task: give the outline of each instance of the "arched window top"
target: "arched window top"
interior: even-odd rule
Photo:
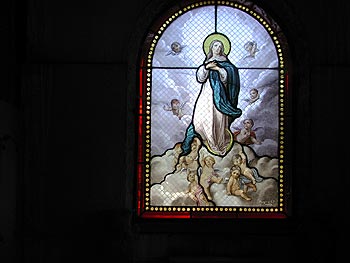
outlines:
[[[210,5],[188,10],[187,12],[177,18],[162,31],[159,31],[160,35],[154,50],[154,54],[152,62],[153,67],[195,67],[203,62],[203,54],[208,51],[209,43],[202,41],[209,37],[218,37],[226,40],[225,45],[225,53],[227,53],[229,59],[239,67],[278,67],[278,55],[271,35],[258,20],[254,17],[240,9],[234,8],[230,6],[212,6]],[[264,56],[255,56],[260,49],[264,49]]]
[[[289,128],[291,124],[290,95],[288,72],[290,67],[287,43],[282,31],[274,20],[265,13],[263,9],[248,1],[192,1],[191,4],[181,4],[163,13],[162,17],[153,23],[140,50],[139,77],[138,147],[137,170],[137,212],[140,217],[186,217],[260,217],[285,218],[290,214],[289,199],[285,194],[290,192],[290,155],[287,141],[292,135]]]

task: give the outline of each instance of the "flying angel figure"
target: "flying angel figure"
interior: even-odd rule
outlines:
[[[236,132],[235,130],[233,134],[234,136],[234,140],[240,143],[245,145],[258,144],[258,145],[261,144],[261,141],[257,139],[256,133],[258,129],[260,129],[263,127],[259,127],[255,129],[251,128],[254,126],[254,122],[252,119],[248,118],[242,121],[243,128],[236,128]]]
[[[255,41],[249,41],[244,45],[244,49],[250,54],[245,57],[246,58],[255,58],[256,53],[260,50],[257,47],[257,42]]]
[[[179,119],[180,120],[185,115],[184,108],[187,102],[185,102],[181,103],[178,99],[175,98],[170,101],[170,104],[165,105],[164,104],[163,109],[167,111],[172,111],[173,115],[177,116]]]
[[[182,50],[185,46],[182,45],[178,42],[173,42],[170,47],[171,47],[171,50],[170,50],[165,54],[166,56],[171,55],[178,55],[180,54]]]

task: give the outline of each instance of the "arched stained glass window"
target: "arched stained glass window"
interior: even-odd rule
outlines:
[[[263,9],[249,1],[194,1],[189,4],[184,1],[166,12],[151,26],[141,49],[139,63],[138,150],[137,165],[137,215],[143,218],[204,218],[208,217],[241,218],[287,218],[290,214],[290,201],[291,163],[290,144],[292,121],[290,102],[291,92],[288,75],[291,66],[286,39],[280,27]]]

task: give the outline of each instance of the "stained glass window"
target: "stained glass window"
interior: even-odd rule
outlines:
[[[144,40],[140,54],[139,66],[138,145],[137,168],[137,215],[142,218],[268,218],[285,218],[290,215],[291,191],[291,153],[289,140],[292,136],[291,89],[289,82],[290,61],[287,42],[281,28],[262,8],[249,1],[194,1],[190,3],[183,1],[179,5],[165,12],[152,25]]]

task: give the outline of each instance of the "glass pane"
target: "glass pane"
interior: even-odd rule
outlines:
[[[289,191],[289,170],[287,137],[291,135],[285,130],[286,120],[290,120],[290,114],[287,108],[288,82],[286,48],[286,43],[280,31],[276,34],[277,25],[262,9],[255,6],[245,6],[234,1],[229,1],[221,5],[204,4],[187,6],[170,15],[167,20],[160,22],[160,27],[156,34],[150,33],[145,45],[147,49],[140,63],[140,74],[142,78],[140,92],[142,99],[140,103],[146,109],[140,116],[139,142],[143,145],[138,172],[138,193],[139,215],[143,217],[208,217],[212,216],[225,217],[264,217],[283,218],[287,216],[288,201],[285,196]]]

